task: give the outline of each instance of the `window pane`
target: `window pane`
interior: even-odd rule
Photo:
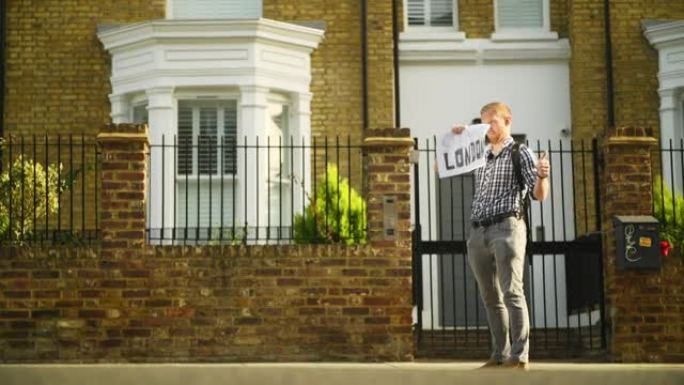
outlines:
[[[237,151],[236,147],[237,141],[237,101],[229,101],[224,107],[223,154],[223,170],[224,174],[232,174],[236,172],[237,160]]]
[[[425,25],[425,0],[408,0],[407,3],[408,21],[408,25],[412,25],[419,26]]]
[[[179,102],[178,119],[178,149],[177,154],[178,174],[191,174],[193,171],[193,152],[192,141],[193,137],[192,116],[192,108],[183,102]]]
[[[254,19],[262,17],[262,0],[172,0],[173,18],[178,19],[225,19],[248,18]]]
[[[543,28],[543,0],[498,0],[497,6],[498,28]]]
[[[138,124],[147,124],[148,122],[148,117],[147,104],[142,104],[144,105],[137,105],[133,107],[133,123]]]
[[[198,165],[200,174],[213,174],[217,173],[217,127],[218,123],[217,114],[217,109],[214,107],[201,107],[199,110],[199,124],[198,147]]]
[[[453,26],[453,0],[430,0],[430,26]]]
[[[283,147],[290,141],[289,126],[289,105],[282,105],[282,109],[280,113],[272,117],[273,120],[280,130],[281,144],[283,148],[279,150],[277,155],[280,157],[280,168],[279,173],[282,173],[281,178],[285,178],[290,172],[289,157],[287,148]],[[276,146],[279,143],[275,143]]]

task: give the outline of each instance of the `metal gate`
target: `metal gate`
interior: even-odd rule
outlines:
[[[596,141],[590,143],[562,140],[557,142],[528,142],[527,146],[538,152],[547,151],[552,169],[550,196],[543,203],[533,201],[529,212],[532,243],[526,258],[525,287],[531,325],[530,354],[534,357],[548,357],[561,358],[602,356],[606,346],[604,315],[602,253],[600,220],[598,148]],[[414,320],[418,357],[437,357],[484,358],[490,353],[490,337],[485,313],[474,278],[466,259],[466,243],[470,230],[470,207],[474,191],[474,178],[471,173],[440,180],[433,169],[436,139],[416,140],[415,150],[419,156],[414,166],[413,244]]]

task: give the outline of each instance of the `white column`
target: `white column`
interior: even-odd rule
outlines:
[[[265,228],[267,221],[268,190],[267,177],[268,167],[266,159],[266,142],[267,102],[268,88],[254,85],[240,87],[240,119],[238,133],[238,175],[239,181],[237,191],[240,196],[237,201],[241,203],[237,217],[242,219],[243,227],[246,223],[249,230],[248,239],[253,239],[257,237],[256,228]],[[266,241],[266,234],[264,230],[258,234],[260,240]],[[255,147],[257,140],[260,147],[258,151]],[[246,138],[247,148],[245,148],[245,139]]]
[[[669,148],[671,139],[673,148],[679,148],[679,144],[683,133],[678,128],[678,123],[680,111],[679,108],[679,97],[676,89],[659,89],[660,101],[660,114],[661,148]],[[670,165],[669,159],[665,159],[662,163],[663,181],[668,187],[675,186],[676,192],[681,193],[682,179],[682,166],[676,160],[674,163],[674,170]],[[674,181],[671,179],[674,174]]]
[[[174,216],[175,176],[176,171],[174,165],[174,138],[177,131],[176,126],[175,101],[173,95],[173,87],[156,87],[147,90],[148,104],[148,117],[149,121],[151,162],[150,177],[148,220],[149,228],[153,230],[151,234],[152,238],[163,236],[164,239],[172,237],[172,232]],[[160,229],[164,229],[163,235]]]
[[[311,152],[309,148],[306,149],[296,149],[294,155],[293,172],[295,185],[294,188],[294,201],[293,214],[300,214],[308,204],[308,196],[315,196],[311,190]],[[313,94],[308,92],[296,93],[292,94],[293,106],[293,118],[291,132],[296,146],[301,146],[302,142],[307,146],[311,145],[311,102]]]
[[[113,123],[118,124],[130,122],[130,115],[128,98],[122,94],[110,94],[109,97],[111,105],[111,111],[110,115]]]

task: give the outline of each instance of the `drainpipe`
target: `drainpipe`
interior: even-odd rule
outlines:
[[[367,9],[367,0],[361,0],[361,33],[362,55],[362,82],[363,126],[363,131],[367,130],[369,125],[368,102],[368,50],[367,27],[368,18]]]
[[[605,49],[606,72],[607,76],[606,82],[607,94],[607,100],[608,124],[607,129],[611,129],[615,127],[614,100],[614,90],[613,67],[612,47],[611,30],[611,23],[610,0],[604,0],[604,21]]]
[[[5,118],[4,114],[5,92],[5,64],[6,56],[5,58],[6,42],[6,1],[0,1],[0,140],[1,142],[4,135],[4,128]],[[0,160],[2,159],[2,146],[0,146]],[[2,172],[3,162],[0,161],[0,172]]]
[[[393,28],[393,53],[394,75],[394,85],[395,99],[394,103],[395,109],[395,127],[400,129],[401,125],[400,98],[399,64],[399,54],[398,43],[399,29],[397,23],[397,0],[392,0],[392,14],[393,20],[392,24]]]

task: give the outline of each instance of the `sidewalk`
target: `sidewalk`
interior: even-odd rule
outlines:
[[[112,385],[116,384],[135,385],[213,385],[217,384],[340,385],[465,384],[546,385],[616,385],[647,384],[684,385],[684,364],[598,364],[576,363],[534,363],[529,372],[520,372],[508,369],[474,370],[482,363],[476,362],[435,363],[413,362],[407,363],[259,363],[233,364],[96,364],[52,365],[48,364],[22,365],[0,365],[0,385],[76,385],[85,384]]]

